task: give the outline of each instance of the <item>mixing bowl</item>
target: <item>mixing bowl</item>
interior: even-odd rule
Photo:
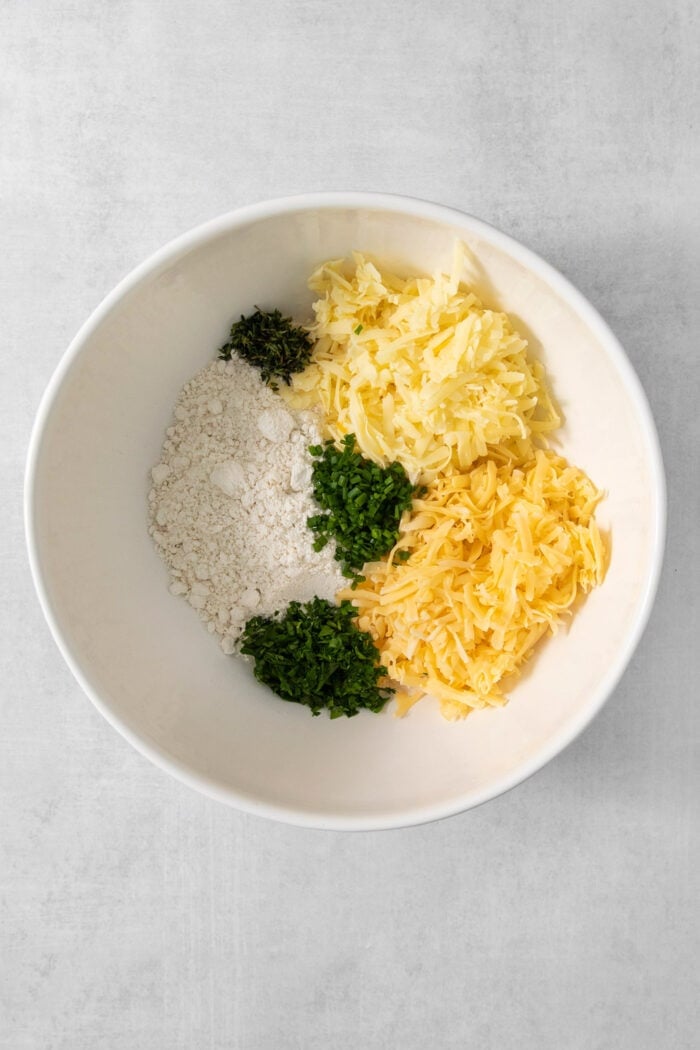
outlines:
[[[175,240],[136,269],[101,304],[74,339],[47,388],[33,432],[26,483],[26,523],[31,564],[41,604],[59,647],[79,682],[100,711],[138,750],[194,788],[244,810],[303,825],[342,829],[379,829],[419,823],[468,809],[509,789],[544,765],[576,737],[609,697],[631,656],[650,612],[662,558],[665,506],[663,471],[654,425],[640,384],[617,340],[590,304],[552,267],[516,241],[477,219],[434,204],[385,195],[336,193],[275,200],[224,215]],[[402,719],[364,712],[352,719],[313,718],[306,707],[281,702],[254,679],[250,666],[237,657],[225,657],[186,604],[168,594],[166,571],[146,530],[149,469],[155,462],[181,384],[213,358],[233,319],[259,305],[307,318],[312,298],[305,281],[318,262],[361,250],[408,274],[449,267],[456,237],[465,241],[473,260],[469,279],[485,303],[507,311],[545,364],[565,422],[555,445],[607,492],[597,518],[610,537],[611,561],[605,582],[583,602],[569,628],[542,643],[504,708],[481,711],[456,724],[442,720],[436,703],[426,699]]]

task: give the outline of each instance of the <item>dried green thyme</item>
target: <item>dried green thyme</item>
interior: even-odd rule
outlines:
[[[231,326],[229,339],[219,350],[220,359],[229,360],[234,353],[260,370],[262,380],[275,390],[278,378],[288,383],[292,374],[302,371],[309,362],[313,346],[312,340],[305,329],[294,324],[291,318],[283,316],[279,310],[265,311],[256,306],[253,314],[247,317],[243,316]]]

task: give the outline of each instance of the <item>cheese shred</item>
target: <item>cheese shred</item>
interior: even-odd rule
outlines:
[[[354,591],[341,591],[338,598],[349,597],[358,609],[358,626],[372,635],[391,677],[405,689],[397,698],[400,715],[425,694],[436,696],[447,719],[462,718],[474,709],[506,703],[500,682],[516,672],[545,633],[554,632],[578,596],[603,580],[606,551],[592,514],[601,496],[584,473],[555,454],[540,450],[523,466],[484,459],[470,471],[439,478],[413,506],[413,515],[403,521],[399,541],[387,559],[365,567],[365,582]]]
[[[383,466],[398,460],[414,481],[429,482],[444,474],[468,469],[478,458],[491,454],[520,462],[534,454],[533,440],[555,429],[561,423],[544,384],[544,369],[538,361],[528,359],[526,341],[513,329],[507,314],[485,308],[476,296],[459,285],[464,262],[464,246],[457,249],[452,273],[405,280],[389,272],[381,271],[361,253],[354,253],[350,267],[342,260],[326,262],[312,276],[308,285],[321,296],[314,305],[315,323],[309,330],[315,342],[312,364],[293,378],[285,395],[295,408],[321,407],[329,436],[338,441],[353,432],[362,454]]]
[[[457,244],[451,272],[407,279],[380,269],[362,254],[322,264],[308,283],[320,296],[314,306],[312,362],[283,393],[295,408],[320,408],[327,436],[339,443],[352,433],[363,455],[384,467],[398,460],[421,491],[409,514],[403,515],[397,544],[386,559],[364,566],[364,583],[336,595],[355,604],[359,629],[370,633],[392,680],[402,688],[395,696],[400,715],[426,694],[436,697],[446,718],[460,719],[474,709],[505,704],[507,680],[517,673],[544,634],[554,633],[579,596],[603,580],[606,551],[593,515],[601,495],[582,471],[546,448],[548,436],[561,422],[547,390],[543,365],[528,356],[528,346],[505,313],[487,309],[461,281],[466,248]]]

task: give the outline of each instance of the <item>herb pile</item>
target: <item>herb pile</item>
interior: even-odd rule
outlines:
[[[355,448],[355,435],[349,434],[344,438],[340,450],[330,440],[323,446],[311,446],[309,450],[316,461],[313,466],[312,481],[314,497],[324,512],[308,518],[307,525],[317,534],[313,548],[320,551],[332,537],[336,542],[336,558],[341,564],[343,574],[352,579],[354,586],[364,578],[358,573],[366,563],[377,560],[390,551],[399,538],[399,525],[403,512],[412,506],[413,487],[402,465],[396,462],[385,468],[362,456]]]
[[[313,344],[305,328],[294,325],[291,318],[285,317],[276,309],[268,313],[255,306],[255,312],[247,317],[243,316],[231,326],[229,341],[219,349],[219,358],[229,360],[234,353],[260,370],[263,381],[273,389],[277,389],[276,380],[281,379],[288,383],[292,374],[303,370],[309,362]]]
[[[354,623],[356,611],[348,600],[336,605],[317,597],[304,604],[293,600],[282,617],[253,617],[246,623],[240,651],[255,658],[254,673],[257,679],[269,687],[282,699],[308,706],[315,716],[325,707],[332,718],[355,715],[362,708],[379,712],[395,690],[380,685],[378,681],[386,675],[386,668],[380,665],[378,652],[370,635],[360,630]]]

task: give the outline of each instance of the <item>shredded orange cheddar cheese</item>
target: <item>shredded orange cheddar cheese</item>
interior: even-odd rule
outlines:
[[[486,459],[469,471],[437,479],[403,522],[399,541],[387,559],[365,567],[366,581],[355,590],[340,591],[339,598],[351,598],[358,610],[358,626],[372,635],[391,677],[406,689],[398,702],[401,714],[426,693],[437,697],[446,718],[461,718],[475,708],[506,703],[499,683],[519,669],[542,634],[554,631],[581,591],[586,592],[603,579],[606,553],[593,514],[601,495],[583,472],[551,452],[539,451],[523,466]],[[400,551],[410,552],[406,563],[397,558]]]

